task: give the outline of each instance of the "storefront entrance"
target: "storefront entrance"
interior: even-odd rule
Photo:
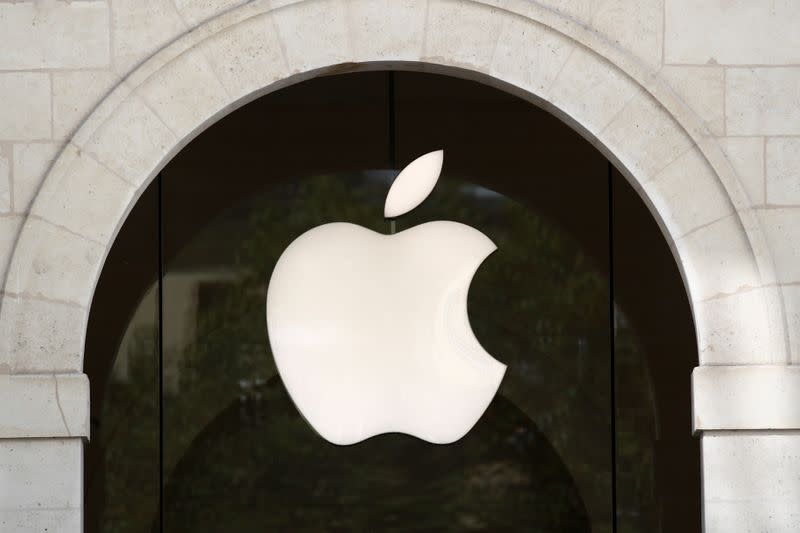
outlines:
[[[475,82],[442,75],[385,71],[321,77],[264,96],[219,121],[184,148],[141,196],[114,243],[93,298],[84,363],[92,385],[92,441],[86,452],[86,526],[88,531],[395,531],[700,531],[699,445],[690,435],[690,374],[698,359],[689,302],[670,250],[642,200],[612,164],[586,140],[555,117],[516,96]],[[455,220],[488,234],[499,248],[477,271],[469,296],[470,322],[483,347],[509,367],[496,398],[474,429],[457,444],[438,446],[405,435],[385,434],[346,448],[322,441],[296,410],[276,374],[263,316],[266,284],[279,255],[296,236],[321,223],[346,220],[385,234],[392,230],[383,216],[383,201],[396,172],[417,156],[435,149],[445,150],[444,170],[437,189],[419,208],[397,220],[396,232],[430,220]]]

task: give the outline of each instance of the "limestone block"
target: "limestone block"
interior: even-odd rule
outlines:
[[[4,280],[7,266],[10,259],[17,236],[22,223],[22,217],[17,215],[5,215],[0,217],[0,280]]]
[[[790,345],[791,359],[792,364],[800,365],[800,285],[788,285],[781,288],[785,309],[788,333]]]
[[[83,466],[83,441],[79,438],[58,438],[54,439],[14,439],[0,440],[0,510],[80,509],[83,497],[82,490]]]
[[[0,72],[0,79],[0,138],[8,140],[24,140],[48,139],[51,135],[51,86],[48,74],[39,72]]]
[[[753,253],[738,217],[730,216],[700,228],[677,240],[676,245],[683,264],[685,276],[689,283],[692,301],[696,302],[733,294],[741,291],[761,287],[760,274],[755,270]]]
[[[60,143],[46,142],[38,142],[34,143],[18,143],[14,145],[13,156],[13,174],[14,178],[13,189],[13,202],[15,212],[20,213],[27,212],[33,199],[54,159],[61,147]]]
[[[800,18],[800,4],[792,0],[780,0],[769,2],[756,2],[749,0],[666,0],[665,63],[705,64],[709,63],[730,64],[765,64],[776,65],[800,62],[800,34],[797,30],[797,22]]]
[[[347,3],[353,61],[374,61],[383,59],[417,61],[421,56],[424,42],[426,3],[421,0],[354,0]]]
[[[698,116],[704,123],[711,133],[715,135],[724,135],[725,127],[725,115],[724,111],[725,95],[724,70],[721,66],[665,66],[660,73],[672,88]]]
[[[800,138],[769,138],[766,143],[766,189],[767,203],[773,205],[793,205],[800,206]]]
[[[735,171],[752,205],[762,205],[765,201],[764,158],[764,139],[760,137],[725,137],[719,139],[720,145]]]
[[[742,432],[705,433],[702,438],[703,469],[704,531],[708,533],[722,533],[756,531],[775,533],[791,533],[800,530],[800,509],[797,504],[800,500],[800,435],[796,432]]]
[[[88,70],[53,72],[53,117],[54,137],[61,139],[67,138],[74,131],[97,104],[119,80],[119,76],[109,69],[102,70]]]
[[[566,16],[585,23],[589,23],[590,21],[594,0],[545,0],[540,3]]]
[[[11,211],[12,203],[12,187],[10,171],[11,171],[11,145],[0,145],[0,214],[4,214]]]
[[[504,25],[497,44],[490,70],[492,75],[525,89],[543,98],[547,97],[548,92],[557,76],[561,71],[577,44],[561,34],[525,19],[513,19]]]
[[[0,439],[21,438],[89,437],[89,382],[86,374],[54,374],[0,375],[0,405],[14,405],[15,409],[5,409],[0,412]]]
[[[83,336],[78,332],[84,331],[87,310],[73,304],[16,297],[5,293],[0,312],[0,372],[6,373],[65,372],[79,372],[82,367]]]
[[[576,47],[554,82],[546,97],[563,113],[567,115],[568,119],[594,135],[598,135],[632,98],[643,90],[633,80],[592,52],[582,47]]]
[[[800,107],[797,103],[797,96],[800,91],[800,67],[772,68],[728,68],[726,75],[726,115],[728,135],[790,135],[800,133]]]
[[[230,102],[230,98],[203,54],[197,50],[189,50],[179,56],[163,69],[157,72],[138,88],[138,92],[149,106],[181,141],[186,143],[196,129],[202,129],[213,116],[225,108]]]
[[[784,284],[800,283],[800,207],[785,207],[783,208],[768,208],[758,209],[756,212],[761,223],[773,259],[778,283]]]
[[[653,70],[658,70],[662,62],[663,18],[663,0],[638,1],[634,0],[596,0],[593,5],[591,22],[590,26],[606,36],[616,44],[636,56]]]
[[[40,219],[29,218],[21,231],[15,250],[15,259],[9,270],[5,289],[11,293],[30,297],[69,302],[85,307],[89,304],[92,288],[105,253],[104,246]]]
[[[87,153],[81,153],[71,144],[66,149],[77,152],[71,163],[67,168],[60,167],[53,172],[40,191],[30,213],[100,243],[110,242],[112,233],[128,208],[135,191],[132,185],[124,181]]]
[[[225,11],[231,10],[237,6],[244,4],[248,0],[175,0],[175,4],[181,16],[189,27],[193,27]]]
[[[781,314],[780,293],[777,287],[766,287],[757,289],[747,290],[731,295],[693,303],[693,308],[699,352],[699,362],[703,365],[716,365],[785,364],[789,358],[786,353],[785,332]]]
[[[113,0],[113,61],[115,72],[125,75],[137,64],[186,31],[186,24],[181,18],[174,4],[169,0],[149,0],[145,2],[138,0]]]
[[[625,167],[642,182],[651,179],[670,163],[677,159],[691,145],[692,141],[667,111],[648,94],[642,91],[636,93],[634,97],[614,119],[605,128],[602,136],[609,150],[616,155]]]
[[[82,509],[72,509],[0,509],[0,530],[18,533],[37,533],[55,531],[62,533],[79,533],[83,530],[82,525]]]
[[[346,7],[342,0],[325,0],[327,1],[302,2],[285,9],[278,9],[273,12],[275,24],[286,54],[286,59],[291,73],[298,73],[326,66],[349,62],[352,56],[349,41],[349,32]]]
[[[776,365],[746,365],[742,366],[701,366],[694,369],[692,376],[693,431],[721,430],[776,429],[800,429],[800,366]]]
[[[663,218],[671,234],[677,238],[690,232],[695,229],[733,213],[733,207],[728,196],[718,179],[699,149],[694,146],[657,174],[653,180],[645,182],[643,187],[649,198]]]
[[[491,63],[504,23],[500,10],[485,5],[457,0],[430,0],[429,5],[423,59],[432,63],[463,67],[485,72]]]
[[[232,100],[243,98],[276,82],[288,74],[288,67],[281,48],[281,42],[271,14],[253,17],[230,28],[220,31],[201,44],[201,50],[204,56],[208,58],[220,81]]]
[[[108,111],[108,116],[84,144],[80,145],[81,138],[76,135],[75,142],[123,179],[136,185],[145,184],[161,164],[165,163],[168,155],[177,142],[176,136],[146,104],[141,98],[134,95],[128,95],[116,108]]]
[[[103,1],[60,2],[26,2],[0,3],[0,34],[5,44],[0,55],[0,69],[15,70],[53,68],[87,68],[108,66],[110,59],[109,3]]]

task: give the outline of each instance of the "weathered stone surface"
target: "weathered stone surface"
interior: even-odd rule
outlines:
[[[785,343],[785,332],[783,324],[779,291],[775,286],[746,290],[730,295],[693,303],[693,308],[698,341],[699,363],[703,365],[720,365],[785,364],[788,359]]]
[[[744,68],[728,69],[726,76],[726,115],[728,135],[788,135],[800,133],[800,107],[797,103],[797,96],[800,91],[800,67],[786,67],[784,68]]]
[[[48,74],[36,72],[0,72],[0,129],[0,138],[20,141],[42,139],[48,139],[51,135],[51,86]]]
[[[106,1],[55,2],[23,2],[0,3],[0,31],[4,44],[0,53],[0,69],[17,70],[51,68],[87,68],[108,66],[110,62],[110,46],[109,7]]]
[[[170,69],[165,69],[155,74],[139,87],[138,91],[149,107],[169,128],[176,137],[182,139],[192,136],[194,130],[201,127],[215,114],[223,110],[230,102],[230,98],[209,64],[208,60],[199,50],[188,50],[172,61]]]
[[[14,405],[15,409],[5,409],[0,412],[0,439],[18,438],[89,437],[89,382],[86,374],[69,374],[7,375],[0,374],[0,405]]]
[[[724,69],[719,66],[665,66],[660,73],[669,84],[700,118],[708,129],[715,135],[725,135],[725,115],[724,108],[725,96]]]
[[[781,292],[783,297],[787,320],[787,325],[790,344],[791,358],[791,364],[800,365],[800,285],[788,285],[781,288]]]
[[[120,74],[126,74],[138,63],[162,47],[187,29],[174,4],[169,0],[149,0],[145,2],[138,0],[113,0],[112,30],[114,35],[113,46],[113,60],[114,70]]]
[[[752,250],[739,220],[734,216],[730,216],[701,227],[678,240],[676,244],[683,263],[684,274],[689,282],[692,300],[696,302],[733,294],[740,291],[761,287],[761,280],[754,263]]]
[[[695,368],[692,375],[693,431],[768,429],[784,429],[791,430],[800,428],[800,410],[796,409],[800,402],[800,367],[781,365],[749,365],[745,366],[704,366]]]
[[[189,26],[195,26],[212,17],[246,2],[248,0],[174,0],[176,6],[181,16]]]
[[[596,136],[603,130],[614,117],[618,115],[629,101],[643,90],[635,82],[592,52],[581,47],[576,47],[549,90],[543,96],[557,107],[559,111],[578,123],[583,128]]]
[[[96,242],[106,242],[110,240],[117,223],[121,216],[126,211],[135,191],[132,185],[123,180],[87,153],[80,153],[70,144],[68,150],[77,152],[70,165],[45,183],[37,195],[37,201],[30,213]],[[72,191],[82,191],[80,195],[72,194]]]
[[[352,56],[349,41],[349,30],[345,2],[341,0],[330,0],[326,2],[304,2],[293,5],[291,9],[281,9],[274,11],[273,16],[277,30],[283,44],[287,62],[291,73],[298,73],[326,66],[348,62]]]
[[[15,212],[26,213],[44,178],[46,173],[61,147],[61,143],[45,142],[37,142],[35,143],[18,143],[14,145],[13,170],[14,179],[13,188],[13,200]]]
[[[759,531],[767,531],[771,533],[787,533],[796,532],[800,526],[797,503],[800,499],[800,461],[797,454],[800,449],[800,435],[794,432],[743,432],[707,434],[702,437],[703,467],[704,531],[708,533],[721,533]]]
[[[12,166],[11,163],[10,145],[4,146],[0,145],[0,214],[4,214],[11,211],[12,203],[12,187],[10,171]]]
[[[126,99],[116,108],[110,111],[108,118],[99,126],[94,134],[81,147],[94,156],[103,164],[127,181],[136,185],[143,184],[163,161],[176,141],[175,135],[169,128],[145,103],[140,97],[133,96]]]
[[[0,510],[27,510],[34,512],[43,509],[79,510],[82,502],[82,472],[83,443],[81,438],[66,438],[64,439],[0,439]]]
[[[741,184],[745,190],[752,206],[765,203],[764,154],[764,139],[760,137],[726,137],[719,140],[721,146],[737,174]]]
[[[666,0],[665,62],[673,63],[705,64],[709,63],[730,64],[763,64],[780,65],[800,62],[800,33],[796,30],[800,16],[800,4],[792,0],[780,0],[769,2],[755,2],[748,0]]]
[[[83,342],[81,336],[70,332],[82,332],[87,314],[85,309],[73,304],[17,297],[6,294],[3,299],[3,303],[0,314],[0,370],[4,373],[79,372],[82,368],[82,360]]]
[[[601,137],[605,145],[636,178],[640,182],[648,181],[681,155],[693,143],[670,114],[646,93],[637,91],[634,96],[603,130]]]
[[[65,139],[74,131],[97,104],[119,80],[119,75],[108,69],[101,70],[86,70],[59,72],[53,72],[53,134],[56,138]]]
[[[515,19],[505,24],[501,32],[490,69],[492,75],[526,88],[541,97],[545,99],[553,83],[576,47],[576,43],[559,34],[547,30],[542,26],[523,19]]]
[[[254,17],[218,33],[211,37],[201,45],[201,51],[210,63],[226,92],[234,99],[243,98],[272,84],[288,74],[288,66],[282,51],[282,45],[272,16],[268,14]]]
[[[422,53],[425,35],[426,3],[422,0],[351,0],[346,3],[351,45],[352,60],[356,61],[397,60],[418,61]]]
[[[82,523],[83,511],[79,508],[71,509],[39,509],[35,510],[19,509],[0,509],[0,528],[17,533],[38,533],[51,531],[78,532],[82,530]]]
[[[638,1],[634,0],[595,0],[592,7],[591,27],[612,39],[616,44],[634,55],[654,70],[658,70],[662,61],[662,51],[664,7],[663,0]]]
[[[18,215],[2,215],[0,218],[0,279],[4,279],[5,275],[5,271],[22,222],[22,217]]]
[[[775,263],[777,281],[783,284],[800,283],[800,207],[784,207],[780,208],[763,208],[756,211],[765,233],[772,257]]]
[[[15,250],[15,260],[9,269],[6,285],[6,290],[12,293],[40,299],[64,301],[84,306],[88,305],[94,283],[104,256],[104,247],[98,243],[77,235],[66,229],[36,218],[29,218],[21,231]]]
[[[490,65],[503,27],[504,19],[498,9],[475,3],[452,0],[430,0],[428,9],[425,45],[423,52],[423,60],[436,64],[446,63],[455,66],[484,70]]]
[[[791,205],[800,206],[800,137],[793,137],[789,138],[771,138],[766,141],[766,195],[768,204],[777,205]]]
[[[714,221],[733,214],[733,207],[727,194],[699,149],[693,147],[684,153],[655,176],[653,180],[644,183],[643,187],[670,230],[670,234],[679,237]]]

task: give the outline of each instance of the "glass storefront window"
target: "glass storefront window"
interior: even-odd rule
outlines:
[[[109,258],[92,309],[91,335],[108,341],[87,344],[87,360],[97,360],[104,393],[91,403],[99,426],[88,457],[97,456],[87,475],[88,524],[100,531],[190,530],[283,531],[672,531],[671,524],[687,524],[682,531],[699,529],[699,514],[682,502],[699,500],[699,466],[690,465],[696,478],[679,495],[664,464],[671,459],[662,444],[672,441],[691,462],[698,454],[689,434],[689,413],[662,406],[677,394],[689,394],[689,374],[696,359],[688,305],[667,246],[640,200],[599,152],[563,123],[530,103],[475,82],[431,74],[373,72],[314,79],[261,98],[215,124],[178,154],[138,203]],[[484,416],[462,441],[439,446],[402,434],[381,435],[352,446],[336,446],[321,439],[295,409],[276,372],[265,324],[265,292],[271,271],[284,248],[302,232],[329,221],[352,222],[383,234],[433,220],[455,220],[489,235],[499,249],[480,266],[471,286],[468,305],[471,325],[484,348],[509,367],[497,395]],[[445,150],[444,172],[430,198],[392,225],[382,217],[384,197],[398,169],[416,157],[439,147]],[[114,261],[125,263],[125,241],[149,242],[149,262],[137,256],[140,274],[126,291],[132,296],[115,300]],[[663,294],[670,317],[646,308],[636,295],[644,288]],[[130,227],[146,217],[155,228],[147,239]],[[658,262],[663,271],[647,278],[634,272]],[[665,365],[666,351],[677,346],[689,351]],[[654,325],[663,318],[677,333],[672,340]],[[102,334],[102,323],[111,316],[121,325]],[[682,504],[683,520],[672,517]]]

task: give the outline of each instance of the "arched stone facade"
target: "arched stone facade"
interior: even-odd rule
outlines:
[[[87,384],[81,376],[84,338],[94,288],[116,234],[139,195],[169,159],[206,127],[236,108],[275,89],[324,73],[380,68],[435,70],[478,79],[532,100],[568,122],[621,168],[652,211],[673,251],[692,303],[701,366],[782,365],[792,362],[786,313],[770,246],[752,206],[732,166],[702,121],[651,68],[593,30],[568,16],[526,0],[336,0],[274,1],[258,0],[229,11],[180,36],[138,66],[105,97],[71,137],[43,180],[14,246],[0,304],[0,368],[13,379],[18,391],[34,391],[44,416],[38,423],[23,423],[16,437],[88,437]],[[764,426],[756,414],[743,422],[718,402],[726,392],[713,392],[713,380],[699,394],[703,411],[695,415],[696,430],[791,428],[798,416],[787,411]],[[766,382],[777,383],[788,378],[770,374]],[[33,375],[52,375],[45,384]]]
[[[619,54],[589,30],[527,2],[407,2],[338,2],[322,0],[273,7],[274,2],[255,2],[212,20],[163,49],[124,79],[77,130],[45,178],[15,246],[5,284],[2,314],[4,354],[11,373],[80,371],[86,320],[94,286],[117,231],[139,194],[173,154],[214,121],[258,96],[308,77],[331,72],[386,67],[433,70],[451,67],[520,93],[562,117],[623,168],[659,222],[681,268],[694,310],[701,364],[771,363],[786,361],[786,335],[770,252],[736,175],[705,128],[659,78],[648,74],[643,66]]]

